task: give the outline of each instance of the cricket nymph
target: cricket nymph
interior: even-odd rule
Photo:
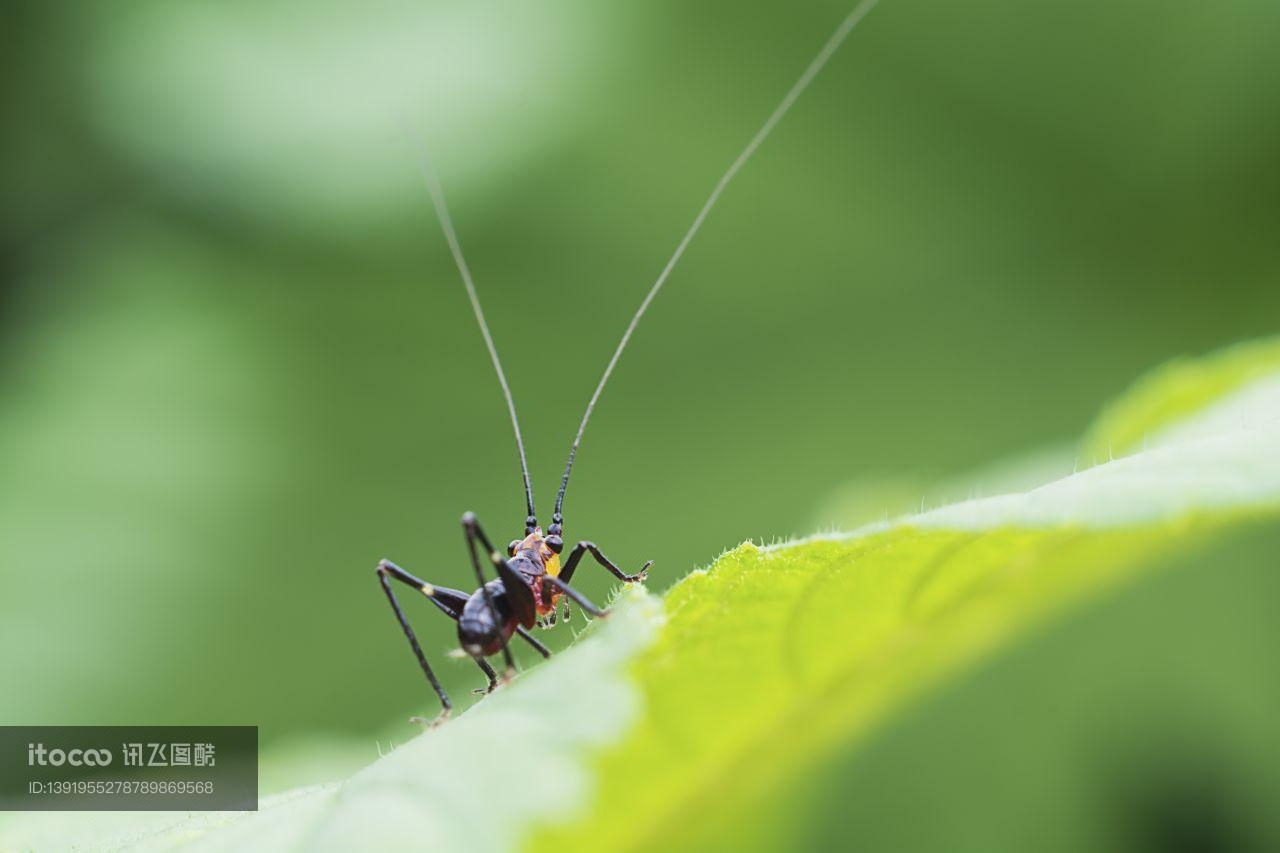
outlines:
[[[607,558],[593,542],[579,542],[561,565],[563,525],[558,511],[545,537],[532,510],[526,521],[525,538],[511,541],[505,556],[495,549],[473,513],[467,512],[461,519],[474,570],[482,585],[472,594],[424,582],[385,558],[376,568],[380,583],[422,669],[441,702],[442,711],[435,722],[446,720],[453,705],[434,673],[392,589],[392,579],[415,589],[456,622],[460,648],[475,661],[488,678],[488,686],[473,692],[489,693],[499,684],[498,674],[485,658],[501,653],[506,658],[508,679],[514,672],[514,662],[507,644],[517,634],[546,658],[552,653],[529,632],[534,626],[551,627],[556,623],[558,605],[564,599],[564,618],[568,620],[571,600],[594,618],[608,615],[569,584],[583,556],[588,554],[618,579],[628,584],[645,580],[652,561],[633,574],[627,574]],[[481,554],[487,555],[499,578],[484,583]]]
[[[877,0],[861,0],[847,16],[718,181],[627,326],[589,400],[572,443],[545,537],[538,523],[526,455],[514,400],[440,186],[431,165],[424,160],[423,170],[429,192],[503,392],[517,446],[527,510],[524,535],[510,542],[505,555],[496,550],[472,512],[461,518],[478,589],[471,594],[426,583],[385,559],[376,568],[379,581],[418,663],[443,706],[436,723],[448,717],[453,705],[432,669],[394,593],[392,580],[417,590],[457,624],[458,643],[488,677],[488,687],[474,692],[487,693],[496,687],[499,677],[485,657],[502,653],[509,677],[516,670],[508,641],[517,635],[547,658],[551,652],[528,632],[537,625],[553,627],[563,598],[565,620],[569,615],[569,602],[575,602],[588,614],[597,618],[607,614],[570,585],[581,558],[587,554],[619,580],[628,584],[645,580],[652,560],[632,575],[625,572],[605,556],[593,542],[579,541],[560,565],[564,546],[562,509],[570,475],[589,420],[621,356],[646,311],[729,182],[769,134]],[[487,581],[483,564],[487,558],[498,578]]]

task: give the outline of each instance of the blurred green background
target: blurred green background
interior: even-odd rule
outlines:
[[[10,4],[3,40],[3,287],[0,298],[0,718],[4,723],[258,723],[268,746],[306,732],[407,737],[403,717],[435,710],[371,572],[383,555],[438,584],[471,588],[458,517],[473,509],[500,543],[519,532],[524,517],[515,454],[500,395],[418,173],[422,143],[430,145],[519,403],[544,516],[580,411],[626,321],[715,181],[844,14],[847,3],[559,3]],[[659,590],[734,543],[811,533],[834,496],[887,476],[922,483],[1072,439],[1139,372],[1170,357],[1272,332],[1280,305],[1280,5],[1265,1],[1044,3],[883,0],[729,191],[641,327],[592,424],[566,505],[568,538],[590,537],[627,568],[655,558],[650,584]],[[447,660],[454,627],[422,602],[408,602],[420,637],[457,698],[482,682],[472,664]],[[581,587],[599,601],[611,587],[603,572],[584,571]]]

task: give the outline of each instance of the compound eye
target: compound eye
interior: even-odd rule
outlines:
[[[517,539],[511,541],[508,547],[508,556],[515,556],[518,547],[521,543],[522,540]]]
[[[563,539],[559,536],[554,535],[546,537],[545,541],[547,545],[553,553],[560,554],[563,549]]]

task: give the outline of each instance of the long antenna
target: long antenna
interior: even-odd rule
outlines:
[[[424,154],[422,161],[422,169],[427,187],[455,262],[461,276],[503,392],[513,428],[519,455],[527,504],[527,528],[537,525],[534,501],[526,455],[513,397],[477,294],[471,274],[461,249],[446,202],[443,189],[428,159]]]
[[[562,482],[558,491],[552,523],[562,524],[562,505],[577,451],[592,413],[621,355],[643,316],[725,189],[827,63],[852,30],[877,4],[880,0],[862,0],[844,19],[795,83],[719,180],[675,250],[630,321],[589,401],[571,448]]]

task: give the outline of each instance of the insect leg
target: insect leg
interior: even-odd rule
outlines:
[[[504,587],[518,623],[530,628],[536,620],[536,603],[529,583],[520,572],[513,568],[507,558],[495,548],[481,527],[473,513],[465,513],[462,522],[471,548],[478,581],[483,584],[483,575],[479,568],[479,560],[476,550],[476,539],[489,554],[492,563]]]
[[[482,544],[496,566],[500,563],[506,568],[505,559],[493,548],[492,544],[479,525],[478,521],[473,513],[468,512],[463,515],[462,522],[474,570],[492,619],[495,625],[501,625],[501,620],[485,580],[484,574],[481,568],[478,547]],[[505,637],[505,632],[500,630],[499,634],[502,639],[502,650],[506,665],[508,678],[515,674],[514,660]],[[517,594],[519,590],[509,590],[509,594]],[[520,586],[527,591],[527,587],[521,581]],[[504,576],[504,587],[507,582]]]
[[[464,592],[427,583],[416,577],[390,561],[383,559],[378,566],[379,573],[385,573],[392,578],[411,587],[426,596],[435,606],[452,619],[457,620],[468,597]]]
[[[442,710],[433,723],[437,724],[447,719],[452,709],[452,703],[426,659],[419,643],[392,590],[390,578],[394,577],[423,589],[426,585],[420,582],[413,584],[416,579],[404,580],[413,577],[384,560],[380,562],[376,570],[382,587],[409,643],[426,677],[442,704]]]
[[[488,685],[484,688],[478,688],[472,691],[473,694],[480,695],[486,695],[492,692],[497,686],[498,682],[497,673],[487,661],[482,658],[474,658],[476,662],[485,674],[488,679]]]
[[[587,541],[581,541],[574,548],[567,559],[559,575],[566,582],[570,581],[578,565],[584,554],[589,552],[598,563],[620,580],[627,583],[642,581],[647,578],[647,571],[654,564],[652,560],[648,562],[635,575],[629,575],[605,556],[593,542]]]
[[[468,596],[461,591],[435,586],[428,595],[431,601],[446,614],[456,621],[460,615]],[[498,679],[495,670],[489,665],[487,661],[482,659],[474,659],[487,678],[488,682],[486,687],[473,690],[472,694],[486,695],[496,688]]]
[[[602,617],[607,615],[607,611],[596,607],[590,600],[567,584],[561,577],[546,575],[543,582],[558,589],[581,607],[590,615],[596,617]]]
[[[544,658],[551,658],[551,651],[543,644],[535,638],[525,629],[521,626],[517,626],[516,631],[519,635],[535,648]]]
[[[456,621],[468,597],[465,593],[458,590],[433,585],[422,581],[393,563],[385,560],[379,564],[379,574],[394,579],[414,588],[425,595],[443,613]],[[487,688],[476,689],[472,693],[483,694],[491,693],[497,684],[497,674],[487,662],[482,659],[476,659],[477,663],[488,679]]]
[[[444,612],[456,621],[459,617],[467,599],[467,595],[461,591],[440,587],[432,587],[432,593],[427,596]],[[473,658],[487,678],[488,682],[486,687],[473,690],[472,694],[486,695],[496,688],[498,679],[495,670],[482,658]]]

